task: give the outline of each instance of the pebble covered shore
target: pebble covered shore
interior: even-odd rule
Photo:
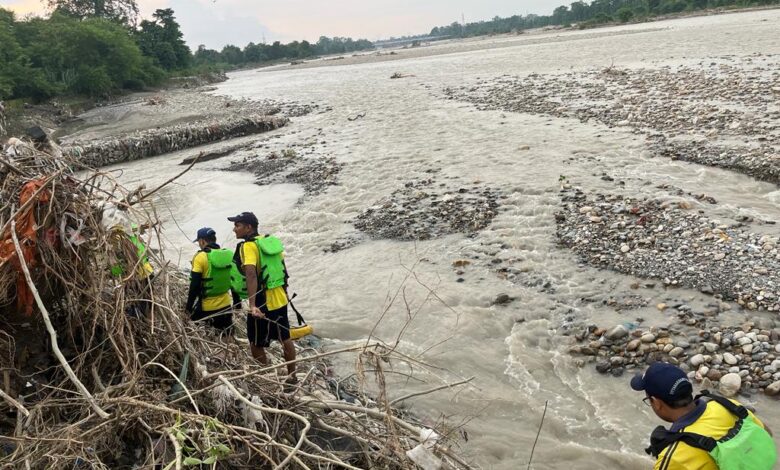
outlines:
[[[673,305],[659,303],[656,307],[661,315],[669,316],[668,326],[645,329],[631,322],[619,325],[578,325],[581,331],[569,327],[566,333],[580,343],[570,348],[570,353],[585,358],[582,362],[594,362],[599,372],[620,376],[627,370],[639,370],[648,364],[660,360],[678,364],[705,388],[715,388],[728,396],[760,390],[772,397],[780,394],[780,333],[776,320],[759,317],[736,326],[726,326],[720,322],[720,314],[737,308],[743,311],[771,312],[774,318],[780,310],[780,255],[777,237],[753,233],[741,224],[722,225],[695,211],[686,202],[670,203],[650,199],[632,200],[621,195],[599,194],[589,195],[577,188],[567,187],[561,191],[562,209],[556,215],[558,242],[575,252],[582,263],[646,279],[658,279],[667,290],[679,287],[696,289],[713,299],[705,308],[697,309],[681,302]],[[631,288],[640,289],[638,281]]]
[[[606,68],[557,74],[531,74],[524,76],[503,76],[444,91],[448,98],[471,102],[480,110],[499,110],[577,119],[583,122],[596,122],[612,128],[626,128],[647,137],[649,154],[734,170],[765,181],[780,183],[780,63],[774,55],[755,55],[746,57],[727,56],[710,58],[695,64],[640,68]]]

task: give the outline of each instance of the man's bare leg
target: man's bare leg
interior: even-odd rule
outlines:
[[[284,358],[286,362],[294,361],[296,358],[296,353],[294,343],[290,338],[286,340],[282,341],[282,345]],[[288,375],[294,378],[296,368],[296,364],[287,364]]]
[[[263,347],[255,346],[254,344],[250,344],[251,353],[254,359],[255,359],[263,365],[269,365],[270,362]]]

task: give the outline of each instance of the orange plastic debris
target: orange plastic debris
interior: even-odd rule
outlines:
[[[37,263],[36,252],[37,238],[37,229],[34,210],[38,204],[50,202],[50,194],[48,190],[39,191],[45,184],[47,178],[40,178],[26,183],[22,189],[19,200],[20,208],[34,197],[38,200],[33,202],[22,211],[18,213],[15,219],[16,225],[16,231],[28,269],[33,268]],[[17,272],[17,305],[28,316],[32,314],[34,302],[33,295],[26,282],[15,248],[9,228],[0,238],[0,263],[11,262]]]

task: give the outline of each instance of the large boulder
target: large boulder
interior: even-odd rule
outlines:
[[[719,390],[721,394],[727,397],[732,397],[736,396],[740,389],[742,384],[742,380],[739,374],[734,373],[730,373],[721,377]]]
[[[618,325],[605,334],[606,338],[612,341],[623,339],[629,335],[629,329],[622,325]]]

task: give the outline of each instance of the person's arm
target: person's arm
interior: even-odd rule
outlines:
[[[190,275],[190,282],[187,301],[185,309],[188,314],[192,314],[194,309],[195,304],[200,295],[202,287],[202,273],[192,271]]]
[[[194,257],[192,261],[192,267],[190,275],[190,282],[187,301],[185,309],[187,313],[192,314],[197,300],[202,294],[204,272],[206,271],[208,266],[205,258],[205,254],[199,252]]]
[[[256,300],[258,292],[258,277],[256,267],[253,265],[245,265],[243,269],[246,277],[248,301],[249,299],[250,314],[259,318],[264,318],[265,316],[256,304]]]

